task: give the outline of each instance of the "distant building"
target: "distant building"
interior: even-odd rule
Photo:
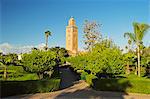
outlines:
[[[22,54],[18,54],[18,60],[22,60]]]
[[[71,17],[69,21],[68,26],[66,28],[66,48],[69,52],[70,55],[77,55],[78,51],[78,28],[75,23],[75,21],[73,17]]]

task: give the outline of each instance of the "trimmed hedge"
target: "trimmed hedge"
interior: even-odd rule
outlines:
[[[140,78],[122,78],[116,79],[118,78],[114,78],[110,79],[97,79],[93,80],[93,86],[92,86],[95,90],[104,91],[113,91],[124,92],[137,93],[150,94],[150,79]]]
[[[129,81],[124,79],[118,79],[114,78],[110,79],[104,79],[106,78],[102,79],[93,80],[93,88],[97,90],[104,91],[116,91],[125,92],[128,87],[131,87],[131,85]]]
[[[60,79],[51,79],[49,80],[35,80],[19,81],[1,81],[1,85],[0,83],[1,89],[1,97],[3,97],[22,94],[36,93],[51,92],[55,90],[58,90],[59,88],[60,83]]]

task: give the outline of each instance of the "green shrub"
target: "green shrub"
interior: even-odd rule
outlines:
[[[56,58],[57,58],[57,54],[54,52],[49,50],[47,51],[33,50],[32,52],[28,54],[24,54],[22,58],[23,68],[24,66],[25,71],[32,73],[37,73],[37,74],[40,80],[41,78],[42,80],[44,72],[47,71],[52,71],[55,66],[56,68],[57,63]]]
[[[6,69],[11,70],[15,70],[17,72],[24,73],[25,72],[22,66],[8,66],[8,68]]]
[[[1,81],[1,96],[3,97],[15,95],[24,94],[34,93],[49,92],[56,90],[60,89],[59,88],[60,83],[60,79],[51,79],[49,80],[36,80],[20,81]]]
[[[93,84],[92,80],[98,77],[96,77],[96,76],[92,74],[88,74],[87,76],[86,74],[86,81],[89,85],[93,85]]]
[[[93,86],[92,86],[95,90],[106,91],[115,91],[124,92],[135,93],[139,93],[150,94],[150,79],[136,77],[134,76],[130,76],[127,78],[122,78],[116,79],[118,78],[108,79],[101,79],[93,80]]]
[[[102,91],[118,91],[125,92],[128,87],[131,87],[131,85],[129,81],[125,79],[97,79],[99,80],[94,80],[93,83],[94,83],[93,86],[94,89]]]
[[[75,69],[74,70],[78,71],[82,71],[87,72],[86,76],[88,76],[85,78],[85,74],[81,73],[81,79],[85,79],[90,84],[92,84],[92,79],[96,78],[96,77],[99,73],[112,74],[114,75],[124,73],[124,69],[123,60],[122,61],[123,57],[121,50],[110,40],[108,39],[105,40],[105,39],[98,43],[97,43],[93,46],[91,51],[87,52],[84,54],[80,54],[74,57],[69,57],[67,61],[70,63],[71,63],[71,67]]]
[[[6,80],[12,80],[10,81],[15,80],[23,81],[26,80],[37,80],[38,78],[37,74],[35,73],[28,74],[30,73],[26,74],[20,74],[19,76],[15,77],[10,77]]]
[[[85,72],[81,73],[80,77],[81,75],[81,80],[86,80],[86,75],[88,75],[88,73],[86,72]]]

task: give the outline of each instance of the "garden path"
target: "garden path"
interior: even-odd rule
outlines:
[[[150,99],[150,95],[136,94],[128,94],[117,92],[110,92],[100,91],[96,91],[90,88],[88,84],[84,81],[77,81],[74,85],[68,88],[61,90],[53,92],[47,93],[43,93],[29,94],[17,96],[13,96],[6,99]]]
[[[71,70],[69,67],[59,67],[60,75],[61,78],[60,89],[62,89],[72,86],[74,82],[78,80],[78,76],[72,71]]]

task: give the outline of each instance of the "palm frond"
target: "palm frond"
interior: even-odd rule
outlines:
[[[134,33],[136,37],[138,34],[139,26],[138,28],[139,23],[135,22],[133,22]]]
[[[143,38],[147,32],[147,31],[150,27],[149,25],[143,23],[139,23],[135,22],[133,24],[135,37],[137,42],[141,42]]]
[[[51,32],[50,31],[46,31],[45,34],[47,36],[51,36]]]
[[[125,34],[124,32],[124,37],[126,37],[132,41],[135,42],[136,41],[135,36],[135,34],[133,33],[126,32]]]
[[[139,27],[139,33],[140,31],[139,36],[139,40],[141,41],[146,34],[148,30],[150,27],[149,25],[145,24],[140,24]]]

